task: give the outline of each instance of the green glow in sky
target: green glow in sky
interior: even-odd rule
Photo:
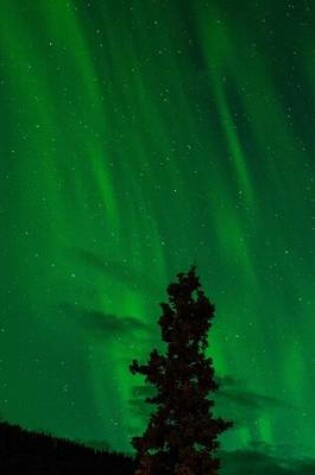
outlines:
[[[144,431],[151,409],[143,403],[147,391],[143,379],[128,372],[132,358],[145,362],[154,346],[163,350],[158,322],[161,302],[166,300],[166,288],[179,272],[186,272],[194,261],[207,296],[215,303],[217,317],[209,338],[209,350],[223,387],[217,397],[218,412],[237,424],[220,439],[225,450],[260,446],[293,456],[314,455],[315,328],[314,323],[314,235],[315,225],[314,160],[315,10],[305,2],[266,1],[246,2],[187,0],[162,1],[2,0],[0,10],[1,175],[0,231],[1,249],[0,415],[7,420],[75,439],[107,441],[112,449],[133,453],[130,438]]]

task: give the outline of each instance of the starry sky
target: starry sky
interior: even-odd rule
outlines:
[[[0,412],[2,419],[76,440],[106,442],[111,449],[134,455],[130,438],[143,433],[153,407],[143,402],[151,390],[140,375],[131,375],[128,367],[134,357],[144,364],[153,348],[166,351],[157,322],[161,314],[159,303],[167,300],[166,288],[179,272],[186,272],[194,261],[205,293],[216,306],[216,315],[206,354],[212,356],[221,388],[216,397],[218,414],[235,421],[235,427],[220,437],[226,454],[256,453],[275,464],[286,458],[304,460],[315,455],[314,389],[315,385],[314,258],[315,205],[314,201],[315,7],[309,1],[151,0],[1,0],[0,13],[0,153],[1,218],[0,249]]]

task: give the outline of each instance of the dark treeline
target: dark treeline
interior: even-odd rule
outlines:
[[[94,474],[107,473],[110,475],[130,475],[134,473],[136,468],[135,460],[123,454],[114,452],[96,450],[65,439],[54,438],[53,436],[29,431],[23,429],[19,426],[6,423],[0,423],[0,474],[24,473],[57,475],[72,474]]]
[[[100,475],[134,475],[140,461],[121,453],[96,450],[68,440],[56,438],[45,434],[29,432],[18,426],[0,422],[0,475],[11,475],[16,472],[20,475],[27,473],[34,475],[40,474],[51,475],[79,475],[83,474]],[[228,452],[222,451],[220,455],[223,462],[222,475],[315,475],[315,459],[293,460],[289,461],[277,458],[257,450],[251,449]]]

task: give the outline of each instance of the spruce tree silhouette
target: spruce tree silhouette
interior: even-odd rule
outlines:
[[[160,355],[155,348],[151,353],[148,365],[141,365],[134,359],[129,367],[132,374],[138,373],[146,376],[146,381],[156,386],[157,390],[156,396],[144,400],[149,403],[158,405],[157,411],[151,415],[148,426],[142,437],[132,437],[132,444],[137,452],[137,469],[134,475],[217,475],[220,467],[220,460],[213,455],[219,447],[218,436],[234,424],[221,418],[214,418],[211,409],[214,405],[214,401],[207,398],[208,394],[217,390],[220,386],[214,378],[213,361],[211,357],[206,358],[203,351],[208,347],[207,334],[214,316],[214,307],[205,295],[196,274],[196,266],[192,265],[187,274],[181,273],[177,274],[178,282],[170,284],[167,289],[170,303],[160,303],[163,313],[158,322],[162,329],[162,338],[168,345],[167,356]]]

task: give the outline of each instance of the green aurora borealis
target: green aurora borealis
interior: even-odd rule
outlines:
[[[1,176],[1,257],[0,410],[3,419],[75,439],[108,441],[112,449],[133,453],[130,437],[142,434],[152,408],[143,402],[147,389],[141,376],[133,376],[127,369],[133,358],[145,363],[153,347],[163,350],[157,320],[161,314],[158,303],[166,300],[166,286],[196,260],[198,274],[208,297],[216,304],[216,318],[209,336],[209,350],[222,383],[218,401],[219,414],[236,421],[236,426],[221,438],[225,450],[259,447],[278,456],[315,456],[315,389],[314,261],[315,201],[314,185],[315,71],[315,6],[310,2],[263,1],[139,0],[0,0]]]

